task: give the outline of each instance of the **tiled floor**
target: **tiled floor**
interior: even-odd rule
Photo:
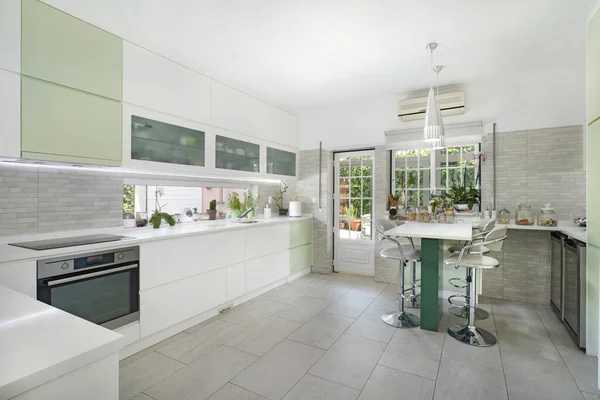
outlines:
[[[445,334],[447,325],[462,322],[459,318],[444,314],[439,333],[418,329],[398,330],[383,323],[379,315],[395,308],[395,286],[376,283],[371,279],[338,274],[324,275],[310,274],[177,335],[121,362],[120,383],[120,400],[193,400],[320,399],[326,400],[447,399],[600,399],[597,383],[597,359],[586,355],[579,350],[548,307],[496,300],[483,300],[481,306],[489,311],[492,316],[479,324],[497,335],[500,344],[490,348],[474,348],[462,344]]]

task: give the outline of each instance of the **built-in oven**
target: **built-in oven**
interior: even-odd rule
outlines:
[[[131,247],[122,249],[60,257],[37,261],[37,299],[52,306],[107,328],[114,329],[135,321],[139,319],[139,247]]]

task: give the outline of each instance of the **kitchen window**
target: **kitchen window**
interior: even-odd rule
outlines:
[[[450,187],[460,185],[466,178],[466,187],[479,187],[478,171],[475,158],[479,148],[479,144],[473,145],[449,147],[439,150],[433,150],[425,148],[409,150],[392,151],[392,168],[394,175],[391,184],[391,192],[399,195],[402,202],[406,202],[409,207],[428,205],[432,191],[447,191]]]

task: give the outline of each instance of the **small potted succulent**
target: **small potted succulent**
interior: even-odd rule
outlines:
[[[216,220],[216,216],[217,210],[216,208],[217,204],[216,200],[211,200],[209,204],[209,208],[210,209],[206,210],[209,216],[209,220]]]

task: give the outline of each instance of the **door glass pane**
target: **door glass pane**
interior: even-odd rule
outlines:
[[[361,217],[363,218],[367,218],[367,219],[371,218],[372,210],[372,201],[370,200],[363,200],[362,203],[362,213]]]
[[[296,154],[292,152],[285,151],[269,147],[267,147],[267,173],[274,174],[292,176],[296,176]]]
[[[131,126],[131,159],[168,163],[201,166],[205,166],[205,134],[204,132],[132,115]]]
[[[339,212],[340,220],[349,218],[349,200],[341,200],[339,204]]]
[[[418,187],[418,174],[417,170],[408,170],[407,173],[407,183],[406,188],[413,189],[419,188]]]
[[[217,135],[216,138],[216,168],[252,172],[260,172],[260,165],[259,161],[260,153],[260,146],[252,143]]]
[[[340,219],[340,224],[339,235],[340,239],[349,239],[350,237],[350,232],[349,234],[350,226],[350,221],[346,219]]]
[[[349,198],[350,194],[350,179],[348,178],[343,178],[341,179],[340,180],[339,193],[339,197],[342,198]]]
[[[373,162],[372,157],[363,157],[362,175],[365,176],[371,176],[372,174],[372,164]]]
[[[343,166],[340,162],[340,177],[348,177],[350,173],[349,167],[346,165],[347,166]]]
[[[363,178],[363,188],[362,197],[365,197],[370,198],[372,195],[372,178]]]

